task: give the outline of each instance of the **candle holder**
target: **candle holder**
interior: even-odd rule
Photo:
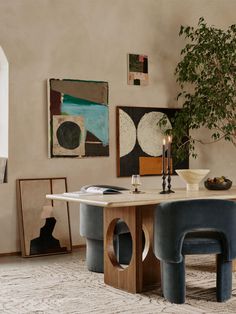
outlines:
[[[163,141],[162,152],[162,192],[161,190],[160,194],[164,194],[169,193],[166,190],[166,172],[165,153],[165,149],[166,141],[164,137]]]
[[[176,193],[172,190],[171,189],[171,179],[170,168],[168,167],[167,175],[167,179],[168,185],[167,184],[168,189],[167,193]]]
[[[169,192],[167,191],[166,190],[166,175],[164,170],[162,173],[162,192],[161,190],[160,194],[166,194]]]
[[[168,188],[168,192],[166,193],[174,193],[173,189],[172,191],[171,188],[171,170],[170,172],[171,166],[171,144],[172,140],[171,136],[168,136],[168,142],[167,159],[167,176]]]

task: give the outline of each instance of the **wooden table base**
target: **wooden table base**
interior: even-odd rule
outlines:
[[[235,272],[236,272],[236,260],[233,260],[232,267],[232,271]]]
[[[130,206],[128,207],[104,208],[104,282],[109,285],[132,293],[136,293],[150,289],[160,285],[160,264],[153,252],[153,225],[154,205],[145,205],[143,206]],[[114,231],[116,223],[120,218],[128,225],[132,239],[132,257],[129,265],[124,269],[118,262],[115,253],[113,243]],[[142,231],[144,232],[145,238],[145,246],[143,251],[142,247]]]

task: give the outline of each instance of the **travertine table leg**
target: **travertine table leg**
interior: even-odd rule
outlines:
[[[160,265],[153,252],[153,206],[129,206],[131,207],[104,208],[104,282],[109,285],[130,292],[135,293],[140,292],[157,285],[160,284]],[[132,238],[132,257],[129,266],[124,269],[117,261],[114,250],[113,241],[114,231],[116,223],[119,219],[123,219],[129,228]],[[145,237],[145,246],[143,251],[142,244],[142,230],[144,231]]]

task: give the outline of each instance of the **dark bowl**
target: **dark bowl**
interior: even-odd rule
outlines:
[[[205,187],[210,190],[226,190],[230,189],[232,185],[232,181],[228,179],[224,179],[226,180],[222,183],[217,183],[206,181],[204,183]]]

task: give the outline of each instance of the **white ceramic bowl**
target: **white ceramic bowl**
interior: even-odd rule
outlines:
[[[207,169],[177,169],[176,172],[186,184],[186,187],[188,191],[195,191],[199,190],[199,184],[209,172],[211,170]]]

